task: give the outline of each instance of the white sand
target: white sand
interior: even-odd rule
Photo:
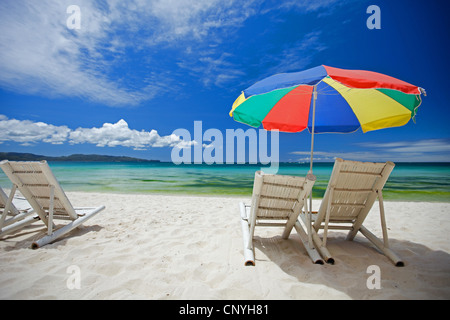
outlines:
[[[354,242],[345,241],[345,233],[331,231],[328,247],[336,261],[335,265],[313,265],[294,230],[288,240],[280,239],[280,228],[257,228],[255,243],[256,267],[243,266],[243,245],[238,204],[243,198],[77,193],[69,192],[68,196],[75,206],[106,205],[106,209],[60,241],[37,250],[29,249],[33,240],[45,231],[41,222],[13,236],[7,236],[0,241],[0,299],[400,299],[450,299],[450,204],[435,203],[389,202],[385,204],[392,249],[404,259],[406,266],[402,268],[395,267],[386,257],[377,251],[360,234]],[[378,265],[381,272],[381,289],[368,289],[367,284],[369,265]],[[378,210],[377,204],[364,224],[375,233],[380,234]],[[80,289],[68,289],[70,284],[79,270]]]

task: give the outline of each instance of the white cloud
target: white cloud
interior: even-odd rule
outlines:
[[[269,75],[277,73],[298,71],[302,70],[310,64],[314,56],[328,47],[320,40],[321,35],[321,31],[313,31],[304,35],[300,40],[293,44],[289,44],[289,46],[283,49],[280,53],[275,56],[268,56],[264,58],[262,62],[272,66],[268,68],[267,73]]]
[[[67,140],[70,129],[65,126],[57,126],[51,125],[41,122],[34,122],[27,120],[22,121],[14,119],[7,119],[3,114],[0,120],[0,142],[11,141],[17,142],[23,145],[28,145],[39,142],[44,142],[54,144],[60,144]]]
[[[143,61],[129,61],[130,57],[126,52],[154,48],[162,42],[177,46],[180,40],[186,41],[192,39],[199,41],[210,35],[213,30],[231,26],[231,22],[244,21],[247,14],[237,10],[235,1],[210,0],[194,1],[170,1],[166,0],[144,1],[137,0],[129,1],[108,0],[101,3],[84,0],[76,1],[81,11],[81,30],[71,30],[67,29],[66,20],[70,16],[65,9],[74,2],[70,0],[55,1],[49,0],[31,1],[5,0],[0,3],[0,86],[20,93],[33,94],[43,94],[49,96],[77,96],[109,105],[135,105],[152,98],[158,93],[167,92],[166,74],[158,68],[157,64],[151,64],[151,56],[133,58]],[[122,69],[132,63],[138,63],[147,67],[151,77],[141,76],[135,81]],[[155,77],[155,72],[163,75]]]
[[[223,0],[130,0],[126,1],[116,0],[93,1],[87,0],[44,0],[37,1],[17,0],[1,0],[0,8],[0,87],[20,93],[62,97],[77,97],[112,106],[122,106],[137,105],[165,92],[186,75],[181,72],[186,72],[199,78],[202,85],[223,87],[245,74],[245,59],[235,59],[240,62],[232,62],[233,54],[220,46],[240,29],[248,18],[258,14],[271,14],[271,10],[296,10],[306,13],[331,8],[340,2],[336,0],[302,1]],[[281,50],[281,54],[269,57],[275,59],[281,69],[296,59],[298,69],[310,61],[297,58],[311,53],[307,50],[322,48],[317,33],[304,36],[302,42]],[[66,11],[67,7],[74,4],[80,7],[81,13],[81,30],[71,30],[67,28],[66,21],[70,15]],[[178,49],[174,61],[162,54],[167,49]],[[171,74],[164,71],[177,65],[182,68]],[[136,74],[131,73],[137,65],[141,66]]]
[[[341,4],[347,1],[337,0],[316,0],[312,1],[308,0],[286,0],[288,1],[283,1],[280,5],[281,8],[292,9],[296,9],[308,12],[315,11],[325,8],[331,8],[335,6],[337,4]]]
[[[90,143],[100,147],[106,146],[111,147],[121,146],[134,148],[135,150],[148,148],[149,147],[172,147],[180,145],[184,145],[189,142],[184,141],[174,134],[161,137],[156,130],[146,131],[141,131],[130,129],[126,121],[122,119],[114,124],[108,123],[104,123],[102,127],[98,128],[79,128],[71,132],[68,139],[69,143],[74,144]]]
[[[40,122],[35,122],[28,120],[23,120],[9,119],[3,115],[0,115],[0,143],[8,141],[18,142],[22,145],[30,145],[42,142],[54,144],[70,143],[71,144],[81,144],[85,143],[94,144],[99,147],[114,147],[119,146],[132,148],[136,150],[146,149],[152,147],[175,147],[184,148],[197,143],[194,141],[186,141],[174,134],[164,136],[160,136],[156,130],[146,131],[145,130],[139,131],[134,129],[130,129],[126,121],[122,119],[115,123],[105,123],[99,128],[79,128],[72,130],[66,126],[56,126]]]
[[[447,139],[424,139],[426,140],[410,141],[404,141],[388,143],[366,143],[360,144],[361,146],[389,150],[389,152],[402,153],[446,153],[450,152],[450,141]]]
[[[367,161],[383,161],[406,162],[450,162],[450,140],[446,139],[426,139],[415,141],[402,141],[382,143],[361,143],[357,144],[359,150],[355,151],[314,151],[314,161],[334,161],[335,158],[340,158],[352,160]],[[302,157],[295,160],[299,161],[310,161],[310,152],[296,151],[291,153]]]
[[[208,87],[212,86],[225,87],[227,83],[245,75],[243,71],[239,70],[239,67],[234,63],[230,61],[233,57],[233,55],[225,52],[217,53],[213,50],[200,52],[195,56],[182,62],[177,63],[180,68],[189,70],[191,74],[200,78],[204,86]]]
[[[112,65],[107,59],[106,54],[111,55],[117,48],[105,48],[106,31],[111,21],[94,7],[90,1],[79,1],[79,5],[82,9],[81,14],[82,28],[78,31],[72,31],[67,28],[66,20],[69,16],[66,12],[67,7],[72,1],[1,1],[0,6],[0,27],[3,31],[0,35],[0,85],[11,90],[29,94],[41,93],[45,95],[56,96],[80,96],[96,102],[101,102],[113,105],[120,104],[136,104],[147,97],[143,92],[128,90],[125,86],[121,86],[107,76],[107,68]]]

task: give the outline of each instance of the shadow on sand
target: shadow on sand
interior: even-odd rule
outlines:
[[[20,230],[15,233],[0,238],[0,241],[7,242],[5,243],[11,242],[11,244],[4,247],[4,251],[9,251],[27,248],[31,248],[33,242],[41,238],[46,235],[47,229],[42,223],[38,224],[34,224],[26,227]],[[69,239],[73,238],[80,237],[91,232],[98,232],[103,228],[98,225],[93,225],[85,226],[83,225],[76,228],[54,242],[43,247],[46,248],[56,248],[60,245],[64,245]]]
[[[276,263],[282,271],[295,278],[301,283],[318,284],[332,288],[343,293],[352,299],[450,299],[450,254],[441,250],[433,250],[419,243],[390,239],[391,248],[405,261],[405,267],[395,267],[392,262],[363,237],[359,235],[352,241],[346,241],[344,233],[334,232],[329,235],[327,247],[335,259],[335,265],[320,265],[312,263],[297,234],[292,234],[286,241],[279,236],[268,238],[254,237],[256,266],[266,260]],[[373,288],[373,278],[375,274],[368,266],[379,266],[380,289]]]

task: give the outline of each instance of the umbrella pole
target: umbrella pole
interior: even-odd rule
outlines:
[[[313,85],[313,105],[312,126],[311,147],[310,168],[308,174],[312,174],[313,172],[313,159],[314,141],[315,119],[315,113],[317,94],[317,85]],[[312,239],[312,190],[309,197],[308,220],[308,227],[307,225],[308,231],[308,240],[310,248],[313,248],[314,246]]]
[[[311,147],[310,164],[310,169],[309,173],[311,173],[312,175],[313,169],[313,157],[314,143],[315,123],[315,114],[317,95],[317,86],[316,84],[313,88],[313,106],[312,125]]]

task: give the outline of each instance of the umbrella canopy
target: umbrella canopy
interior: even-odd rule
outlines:
[[[278,74],[269,77],[256,83],[243,91],[234,103],[230,114],[235,120],[254,127],[262,126],[267,130],[278,130],[284,132],[300,132],[306,128],[313,133],[346,133],[353,132],[361,128],[363,132],[404,125],[416,115],[417,108],[421,105],[421,93],[424,93],[423,89],[392,77],[371,71],[339,69],[322,65],[314,68],[299,72]]]

